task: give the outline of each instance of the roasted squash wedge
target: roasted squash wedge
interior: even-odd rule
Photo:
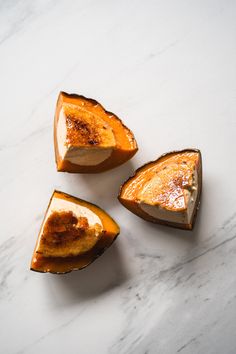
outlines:
[[[113,242],[119,233],[119,227],[116,223],[107,213],[97,206],[88,202],[58,191],[55,191],[52,196],[41,227],[31,263],[31,270],[42,272],[58,273],[59,274],[81,269],[87,266],[103,253]]]
[[[132,158],[138,149],[136,141],[133,134],[122,122],[117,116],[112,113],[107,111],[96,101],[77,94],[69,94],[61,92],[58,98],[54,122],[54,145],[57,170],[75,173],[94,173],[106,171],[122,164]]]
[[[200,200],[202,181],[202,162],[200,150],[195,149],[187,149],[185,150],[171,152],[163,155],[156,160],[146,164],[137,170],[134,175],[130,178],[122,185],[118,199],[124,206],[132,212],[145,220],[184,229],[192,229],[193,227]]]

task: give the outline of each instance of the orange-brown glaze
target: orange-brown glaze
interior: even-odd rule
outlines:
[[[72,104],[66,103],[63,106],[64,113],[66,117],[67,133],[67,144],[74,146],[85,146],[89,147],[96,146],[105,146],[110,144],[112,146],[114,142],[113,134],[107,123],[97,115],[85,109],[84,106],[80,106]]]
[[[76,173],[96,173],[106,171],[122,164],[132,158],[138,149],[136,141],[132,132],[122,122],[119,118],[112,113],[107,111],[95,100],[86,98],[82,96],[74,94],[68,94],[64,92],[61,92],[58,99],[54,123],[54,142],[56,162],[58,171],[62,171]],[[73,163],[60,157],[58,149],[56,133],[58,119],[62,106],[66,111],[68,117],[67,123],[71,128],[71,132],[68,133],[68,142],[73,142],[73,144],[81,145],[81,142],[89,146],[102,146],[101,141],[103,135],[106,141],[106,128],[112,129],[115,140],[115,145],[109,158],[97,165],[93,166],[81,166]],[[70,114],[70,109],[74,109],[74,113]],[[89,124],[83,124],[84,120]]]
[[[163,155],[155,161],[149,163],[138,169],[134,175],[130,178],[121,186],[120,193],[118,197],[119,201],[130,211],[146,220],[154,222],[168,225],[185,229],[192,229],[193,223],[186,225],[181,225],[176,223],[166,222],[162,220],[158,220],[144,212],[140,207],[140,202],[145,202],[154,206],[160,206],[165,209],[175,212],[183,211],[187,208],[186,191],[192,188],[193,180],[193,173],[195,169],[198,176],[198,194],[196,204],[196,210],[199,202],[201,191],[202,174],[201,159],[201,154],[199,150],[195,149],[185,149],[187,150],[173,152]],[[195,209],[194,218],[196,213]]]
[[[67,257],[82,254],[92,249],[101,237],[102,233],[102,229],[101,225],[97,224],[92,227],[89,226],[88,221],[86,217],[77,217],[70,211],[53,211],[48,217],[43,227],[41,238],[35,253],[39,253],[45,256],[57,257]]]
[[[41,240],[44,243],[48,244],[53,244],[57,245],[66,242],[70,242],[80,237],[82,233],[89,227],[87,218],[83,217],[78,218],[74,215],[72,211],[54,211],[49,216],[45,223]]]
[[[156,162],[147,165],[139,171],[135,177],[129,181],[123,190],[122,189],[121,197],[127,199],[134,199],[138,201],[145,199],[149,199],[149,204],[154,205],[160,205],[164,208],[171,210],[179,211],[187,208],[184,192],[184,189],[188,189],[192,184],[192,178],[194,170],[199,160],[199,154],[196,152],[184,152],[177,154],[173,154],[170,156],[166,156]]]
[[[88,208],[95,213],[100,219],[102,223],[103,229],[98,240],[90,250],[82,254],[76,256],[60,257],[46,257],[36,251],[41,240],[40,241],[41,229],[39,235],[39,239],[35,248],[31,263],[31,270],[41,272],[62,273],[66,273],[75,270],[82,269],[91,263],[99,256],[111,245],[119,233],[119,227],[111,217],[104,211],[97,206],[80,199],[71,196],[61,192],[55,191],[52,197],[61,198],[80,205]],[[57,218],[60,215],[54,215],[55,219],[50,221],[49,222],[49,229],[51,233],[52,223],[56,229],[72,228],[75,223],[74,215],[64,215],[70,225],[63,226],[63,222],[58,222]],[[87,228],[87,224],[83,217],[79,222],[79,226],[82,230]],[[42,223],[42,227],[46,224],[46,220]],[[81,231],[80,236],[84,233]]]

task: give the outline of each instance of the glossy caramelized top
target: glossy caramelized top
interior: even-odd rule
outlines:
[[[96,224],[92,227],[89,226],[88,219],[85,217],[77,216],[71,211],[58,211],[53,211],[48,217],[44,225],[39,244],[36,252],[48,257],[64,257],[82,254],[93,248],[101,237],[102,233],[102,225]]]
[[[50,219],[44,220],[32,259],[31,266],[32,270],[40,272],[63,273],[69,272],[75,270],[81,269],[87,266],[92,262],[108,248],[113,242],[119,233],[120,229],[116,223],[106,212],[95,205],[80,199],[58,191],[55,191],[51,199],[56,198],[68,201],[80,206],[87,208],[99,218],[101,222],[102,231],[100,234],[100,228],[98,224],[96,228],[99,233],[98,240],[92,248],[89,242],[89,250],[83,253],[77,255],[59,256],[54,255],[46,256],[42,253],[37,253],[40,247],[41,237],[43,233],[43,228],[47,221],[50,220],[45,231],[50,233],[50,242],[54,241],[58,242],[59,235],[55,237],[55,229],[60,235],[60,232],[67,232],[67,229],[73,229],[73,234],[67,235],[70,243],[74,241],[79,237],[83,236],[83,230],[88,232],[88,223],[85,217],[76,217],[77,221],[74,214],[69,212],[62,213],[63,220],[59,222],[58,219],[59,215],[57,213],[53,215],[52,219]],[[75,230],[75,224],[77,228],[81,230]],[[54,250],[58,248],[55,246]]]
[[[150,163],[139,169],[135,176],[126,182],[121,191],[121,198],[132,200],[138,202],[143,202],[152,205],[159,205],[167,210],[180,211],[186,209],[188,200],[189,193],[188,191],[194,188],[194,172],[199,162],[199,153],[196,151],[184,151],[166,155],[155,161]]]
[[[103,143],[107,142],[110,146],[115,145],[116,149],[129,150],[137,150],[137,144],[133,134],[122,122],[117,116],[112,113],[105,110],[101,104],[94,100],[80,95],[72,94],[68,94],[62,91],[59,96],[57,108],[58,110],[62,106],[66,107],[66,114],[70,116],[68,123],[72,125],[72,129],[79,127],[80,133],[83,137],[83,139],[89,146],[96,145],[98,142]],[[73,136],[72,131],[68,139],[77,140],[77,135]],[[81,123],[76,126],[79,116],[83,118]],[[85,121],[86,125],[83,125],[83,121]]]
[[[104,147],[112,147],[116,145],[114,135],[111,127],[101,118],[96,114],[88,110],[85,105],[78,105],[67,103],[63,104],[63,108],[66,119],[67,135],[66,140],[68,145],[77,146],[86,146],[91,147],[95,146]]]

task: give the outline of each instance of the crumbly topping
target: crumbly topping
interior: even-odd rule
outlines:
[[[62,245],[63,243],[73,241],[81,237],[86,231],[89,227],[88,221],[86,217],[81,217],[77,218],[71,211],[54,211],[48,218],[44,226],[43,234],[41,240],[46,244],[52,244],[56,247]]]
[[[53,211],[49,216],[44,225],[43,232],[41,236],[39,246],[36,252],[41,253],[45,256],[64,257],[82,254],[92,249],[102,235],[102,226],[98,224],[90,226],[86,217],[77,217],[70,211]]]

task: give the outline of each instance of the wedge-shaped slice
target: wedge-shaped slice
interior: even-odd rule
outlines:
[[[196,149],[186,149],[186,150],[171,152],[163,155],[155,161],[149,163],[138,169],[134,175],[122,185],[118,198],[122,204],[132,212],[144,219],[148,221],[154,222],[184,229],[192,229],[199,204],[201,191],[202,175],[201,152]]]
[[[122,122],[119,118],[112,113],[106,111],[97,101],[79,95],[60,92],[57,104],[54,123],[54,142],[56,162],[58,171],[62,171],[78,173],[95,173],[105,171],[115,167],[129,160],[138,150],[136,141],[133,134]]]
[[[61,192],[55,191],[52,196],[38,237],[31,264],[31,270],[41,272],[64,273],[83,268],[90,264],[110,246],[119,233],[119,227],[111,217],[104,211],[98,207],[85,201],[71,196]]]

